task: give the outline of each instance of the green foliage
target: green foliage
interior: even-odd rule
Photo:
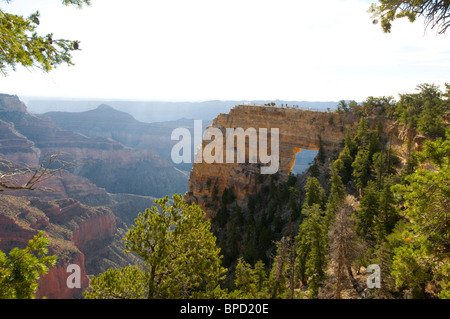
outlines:
[[[393,107],[395,104],[394,98],[391,96],[387,96],[377,97],[369,96],[363,103],[361,108],[360,115],[366,116],[373,115],[385,115],[390,116],[393,111]]]
[[[233,298],[250,299],[255,299],[268,298],[268,281],[264,263],[258,260],[253,269],[250,264],[246,263],[243,258],[239,258],[235,273],[235,281],[234,281],[236,288],[230,295],[229,297]]]
[[[383,241],[385,237],[391,233],[399,219],[399,215],[396,206],[395,207],[396,202],[392,188],[394,184],[391,179],[385,181],[383,186],[379,193],[379,211],[375,221],[376,223],[375,229],[377,241],[379,244]]]
[[[334,216],[337,209],[344,200],[346,195],[345,187],[339,174],[340,164],[339,160],[332,163],[330,168],[331,174],[330,181],[331,183],[330,192],[326,206],[326,217],[328,226]]]
[[[406,17],[410,22],[414,22],[419,17],[424,17],[427,26],[431,25],[432,29],[438,26],[438,32],[441,34],[445,33],[450,23],[448,20],[448,12],[450,9],[450,3],[445,0],[434,1],[432,0],[379,0],[379,4],[372,4],[369,10],[369,12],[373,13],[374,23],[377,23],[380,19],[383,31],[390,34],[392,27],[392,22],[397,19]]]
[[[53,39],[53,33],[42,36],[37,34],[36,29],[40,23],[38,11],[26,18],[22,16],[8,13],[0,9],[0,71],[3,75],[7,75],[7,69],[11,67],[14,71],[17,65],[21,65],[27,67],[37,67],[47,72],[59,65],[65,63],[72,66],[72,60],[71,51],[79,50],[79,42],[63,39]],[[64,0],[62,4],[69,5],[75,5],[80,8],[85,4],[89,5],[91,0]]]
[[[169,196],[155,201],[156,205],[142,213],[138,217],[124,239],[127,252],[134,252],[144,261],[143,273],[134,268],[124,269],[120,271],[132,279],[128,280],[135,283],[131,290],[122,296],[126,297],[132,296],[151,299],[156,298],[194,298],[207,297],[217,292],[220,277],[226,271],[221,265],[220,249],[216,248],[216,239],[210,230],[210,221],[206,219],[205,214],[197,204],[187,205],[180,195],[173,195],[173,205],[169,205]],[[98,277],[93,283],[91,292],[84,295],[88,298],[114,298],[122,294],[114,294],[122,291],[115,278],[121,274],[112,272]]]
[[[371,176],[372,166],[371,168],[370,152],[366,149],[361,149],[357,154],[354,161],[352,165],[353,169],[353,175],[356,181],[357,188],[361,191],[366,187],[369,180]]]
[[[319,206],[323,208],[325,204],[326,195],[324,190],[319,181],[316,177],[308,177],[305,188],[306,195],[304,205],[313,206],[314,204],[318,204]]]
[[[363,104],[345,108],[347,112],[351,112],[361,117],[357,134],[354,141],[359,147],[365,147],[369,144],[370,136],[365,117],[373,115],[382,116],[396,120],[399,124],[404,126],[409,129],[413,129],[426,136],[433,138],[445,136],[445,126],[444,118],[449,115],[450,105],[450,83],[445,83],[445,93],[440,89],[438,85],[425,83],[417,86],[416,89],[419,93],[409,94],[400,94],[400,100],[396,102],[392,96],[375,97],[369,96]],[[352,148],[347,136],[345,142],[349,148],[353,159],[356,154],[354,147]],[[373,150],[371,156],[378,150]]]
[[[423,144],[423,151],[414,153],[403,170],[398,176],[400,160],[389,143],[382,139],[382,122],[374,130],[370,130],[365,116],[386,116],[396,118],[403,126],[408,124],[399,120],[405,113],[391,97],[384,98],[369,98],[361,105],[349,103],[344,112],[356,112],[362,116],[354,139],[347,131],[342,152],[330,167],[326,192],[310,168],[304,191],[297,188],[293,174],[286,183],[276,183],[278,177],[272,176],[270,185],[263,186],[261,193],[249,197],[247,211],[242,212],[239,224],[228,206],[228,220],[224,226],[227,232],[221,236],[226,240],[225,250],[230,253],[229,263],[236,266],[234,282],[235,288],[228,296],[234,298],[293,298],[304,297],[315,298],[330,295],[340,297],[346,277],[355,288],[354,268],[375,263],[381,266],[382,288],[371,292],[370,297],[381,298],[403,297],[424,298],[432,297],[450,298],[449,233],[449,175],[449,139],[438,138]],[[449,93],[439,95],[435,103],[443,106],[442,117],[448,113],[447,100]],[[265,280],[257,280],[255,261],[264,259],[261,263]],[[314,165],[318,176],[321,163],[317,158]],[[294,215],[303,201],[300,218]],[[419,121],[413,122],[410,128],[419,129]],[[424,119],[422,109],[417,114],[416,119]],[[293,231],[292,225],[298,225],[298,232]],[[268,265],[268,279],[263,264]],[[272,253],[273,258],[267,258],[268,252]]]
[[[348,148],[351,157],[354,158],[356,155],[358,150],[358,146],[351,136],[350,131],[347,131],[346,134],[344,141],[345,148]]]
[[[355,215],[356,219],[356,223],[355,227],[358,235],[368,241],[373,243],[375,240],[374,229],[375,225],[375,221],[379,211],[379,205],[380,207],[378,189],[376,186],[375,182],[371,181],[364,190],[364,195],[361,199],[360,204],[360,208]]]
[[[350,149],[348,145],[345,145],[344,149],[343,150],[340,154],[338,158],[338,160],[342,162],[342,165],[338,164],[339,175],[340,175],[344,184],[347,184],[350,180],[352,176],[353,170],[352,164],[353,162],[353,157],[352,157]]]
[[[306,217],[299,227],[298,233],[295,239],[297,249],[296,253],[296,272],[299,279],[304,285],[308,284],[311,292],[310,297],[317,296],[319,288],[325,278],[325,272],[327,264],[327,259],[326,255],[327,247],[327,233],[326,220],[322,215],[323,213],[319,205],[315,204],[304,208],[303,213]]]
[[[34,238],[30,240],[26,248],[24,249],[15,248],[11,250],[8,257],[0,250],[0,299],[34,299],[38,288],[37,280],[48,272],[50,267],[55,265],[57,256],[47,256],[48,252],[48,247],[50,243],[49,239],[45,237],[43,232],[39,232]]]
[[[342,100],[338,103],[336,111],[338,113],[344,113],[349,111],[349,108],[347,102],[344,100]]]
[[[449,110],[449,100],[444,98],[449,92],[449,85],[445,94],[444,95],[437,85],[430,84],[422,84],[416,87],[419,93],[411,94],[401,94],[400,99],[396,106],[395,115],[399,122],[409,128],[417,128],[418,132],[430,137],[445,137],[445,129],[443,117]]]
[[[293,272],[294,260],[294,255],[293,242],[290,238],[282,237],[281,240],[276,243],[276,254],[274,258],[272,268],[269,276],[268,283],[268,287],[270,298],[275,299],[282,298],[286,298],[288,294],[288,282],[292,278],[293,280],[294,270]]]
[[[416,154],[420,163],[427,163],[434,166],[435,170],[426,170],[422,168],[418,168],[414,173],[406,177],[407,184],[395,186],[395,190],[402,196],[407,217],[418,227],[417,231],[422,235],[427,236],[433,244],[434,251],[446,254],[450,253],[450,155],[450,129],[447,129],[447,140],[443,141],[440,137],[435,141],[425,141],[423,145],[423,151]]]
[[[370,135],[370,131],[368,127],[367,119],[365,117],[361,117],[357,127],[357,130],[355,138],[354,137],[355,144],[361,148],[366,148],[369,144]]]
[[[309,167],[309,172],[312,177],[314,177],[319,178],[320,174],[319,166],[317,162],[318,161],[314,161],[313,165],[311,165],[310,169]]]
[[[397,289],[411,289],[413,298],[424,298],[426,293],[425,289],[428,283],[432,283],[437,286],[438,297],[448,298],[450,278],[449,266],[450,260],[450,182],[450,171],[449,167],[450,159],[450,129],[447,129],[447,140],[438,139],[424,142],[423,150],[416,154],[420,164],[434,165],[434,170],[416,169],[414,173],[405,178],[408,183],[395,185],[393,188],[403,201],[405,215],[411,222],[408,232],[404,232],[404,239],[406,244],[400,245],[395,250],[392,275],[395,279]]]
[[[148,274],[137,266],[130,266],[125,268],[117,269],[112,268],[101,274],[97,277],[92,278],[91,282],[92,290],[90,293],[85,293],[84,295],[86,299],[143,299],[148,293],[146,284],[148,281]]]

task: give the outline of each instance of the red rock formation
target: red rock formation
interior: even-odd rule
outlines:
[[[92,242],[96,242],[103,241],[114,236],[116,229],[116,218],[111,211],[104,209],[105,215],[97,215],[93,216],[86,220],[82,221],[74,231],[73,230],[72,239],[75,244],[81,251],[88,251]]]
[[[119,227],[116,216],[107,208],[86,206],[73,199],[65,199],[48,202],[37,198],[17,197],[0,194],[0,249],[6,253],[16,247],[23,249],[27,246],[29,240],[33,238],[42,229],[50,239],[49,254],[58,256],[57,265],[50,269],[49,273],[39,280],[38,298],[42,297],[62,299],[80,298],[83,291],[88,287],[89,281],[87,275],[93,273],[86,264],[96,264],[98,258],[101,263],[109,246],[114,239]],[[72,274],[67,272],[67,267],[72,264],[79,265],[81,272],[81,288],[70,289],[67,285],[67,278]]]
[[[16,247],[24,248],[33,237],[38,234],[39,230],[23,228],[17,223],[18,219],[13,218],[0,213],[0,250],[4,251],[9,251]]]
[[[90,138],[85,135],[57,127],[50,118],[42,117],[27,113],[19,99],[14,96],[4,97],[5,102],[0,101],[0,140],[0,156],[8,156],[8,159],[14,162],[24,162],[31,166],[37,166],[39,161],[43,159],[46,154],[60,154],[60,159],[69,162],[75,161],[78,169],[72,170],[74,174],[88,178],[91,182],[111,193],[130,193],[138,195],[163,197],[168,194],[184,192],[186,188],[187,176],[174,168],[172,162],[162,158],[154,151],[149,149],[139,151],[123,145],[109,138],[100,137]],[[5,132],[5,138],[2,138],[1,132]],[[147,174],[141,174],[144,170]]]
[[[83,253],[78,253],[69,261],[61,265],[51,268],[49,272],[38,281],[39,287],[36,298],[40,299],[44,297],[48,299],[77,299],[82,298],[82,292],[88,288],[89,282],[85,268],[85,262]],[[70,288],[67,284],[67,280],[71,273],[67,271],[67,267],[72,264],[80,266],[80,280],[81,288]]]

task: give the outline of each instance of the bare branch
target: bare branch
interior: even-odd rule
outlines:
[[[63,153],[57,153],[55,154],[46,154],[38,167],[33,168],[28,166],[20,167],[16,164],[4,159],[0,159],[0,192],[7,190],[37,190],[51,192],[52,190],[48,188],[38,186],[47,180],[53,177],[60,172],[73,169],[77,167],[75,161],[67,162],[61,159]]]

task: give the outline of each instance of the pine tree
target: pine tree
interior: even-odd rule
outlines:
[[[356,231],[358,235],[366,240],[373,247],[375,244],[375,223],[378,218],[379,211],[380,205],[379,197],[379,192],[375,182],[370,181],[367,186],[364,190],[364,194],[360,202],[360,209],[356,213]]]
[[[329,231],[328,235],[330,259],[336,267],[335,266],[336,286],[334,296],[337,300],[341,298],[341,291],[345,282],[345,278],[352,279],[353,276],[351,270],[352,262],[361,255],[361,246],[357,240],[357,237],[355,231],[355,221],[351,218],[353,210],[348,197],[338,208],[334,219]]]
[[[372,171],[370,154],[367,149],[360,149],[358,152],[352,165],[353,169],[353,175],[356,181],[356,186],[360,193],[361,196],[363,190],[366,186],[371,177],[371,169]]]
[[[358,146],[352,137],[350,132],[351,131],[347,130],[346,135],[344,141],[344,147],[346,147],[348,148],[350,152],[350,156],[353,158],[355,157],[358,150]]]
[[[221,265],[220,249],[216,248],[216,239],[210,229],[211,225],[204,212],[197,204],[187,205],[181,195],[175,194],[173,198],[173,204],[169,206],[169,196],[155,201],[156,205],[140,214],[124,239],[127,252],[133,252],[142,259],[145,266],[142,270],[146,273],[136,278],[142,278],[144,282],[137,280],[134,285],[145,286],[145,290],[129,287],[142,294],[135,298],[192,298],[207,297],[218,292],[219,279],[225,270]],[[91,291],[85,294],[85,298],[95,298],[99,296],[114,298],[109,292],[118,289],[113,282],[107,282],[108,277],[100,275],[93,283]],[[115,269],[110,272],[125,270]],[[114,274],[108,273],[109,278]]]
[[[252,268],[250,264],[246,263],[243,258],[239,258],[236,267],[235,274],[235,278],[234,282],[239,294],[239,297],[244,298],[256,298],[258,290],[257,283],[258,283],[258,279],[256,271]]]
[[[326,220],[322,215],[322,211],[319,205],[315,204],[312,206],[308,206],[304,209],[305,219],[299,227],[298,233],[295,239],[297,254],[295,265],[296,273],[302,284],[308,284],[310,291],[310,297],[314,298],[317,296],[319,289],[325,278],[325,271],[327,264],[326,252],[327,248],[327,231]]]
[[[353,169],[352,165],[353,161],[353,158],[351,154],[350,148],[346,145],[342,151],[341,152],[338,158],[342,163],[339,168],[339,173],[341,177],[344,184],[347,184],[350,180],[352,176]]]
[[[284,298],[287,291],[287,283],[289,264],[289,260],[291,244],[291,240],[287,237],[283,237],[276,245],[276,255],[273,262],[271,271],[269,279],[270,295],[272,299]]]
[[[323,207],[325,203],[325,196],[326,198],[325,192],[318,179],[314,177],[308,177],[305,187],[305,191],[306,193],[304,205],[303,207],[305,207],[305,205],[311,206],[315,204],[317,204],[321,207]]]
[[[7,69],[10,68],[15,72],[17,65],[20,65],[29,68],[35,67],[47,72],[62,64],[73,65],[71,52],[79,49],[79,41],[73,41],[65,39],[58,39],[54,38],[52,33],[42,36],[38,35],[37,29],[40,24],[40,15],[38,11],[32,14],[28,17],[9,13],[0,8],[0,73],[7,76]],[[91,0],[63,0],[63,4],[68,5],[75,5],[80,8],[84,5],[89,5]],[[10,0],[5,1],[10,3]]]
[[[25,249],[14,248],[9,253],[8,257],[0,249],[0,299],[34,299],[38,288],[37,280],[48,272],[50,267],[53,267],[56,263],[57,256],[47,256],[50,242],[42,231],[32,238]]]
[[[326,218],[327,226],[333,220],[334,216],[336,210],[346,197],[345,187],[339,174],[339,160],[338,160],[331,164],[330,170],[331,174],[330,180],[331,184],[330,191],[327,202],[326,207]]]
[[[361,117],[360,122],[358,123],[356,136],[355,136],[354,140],[353,140],[357,147],[361,148],[365,148],[369,145],[370,135],[370,130],[369,130],[367,121],[365,117]]]
[[[404,213],[410,222],[408,230],[402,232],[404,243],[395,249],[392,268],[392,272],[397,289],[412,289],[414,298],[424,298],[426,294],[425,287],[429,283],[435,286],[436,294],[441,298],[450,298],[450,292],[450,229],[450,141],[450,129],[447,129],[447,140],[439,138],[434,141],[428,141],[424,142],[422,151],[417,153],[417,158],[421,164],[427,164],[434,169],[426,170],[420,167],[416,169],[414,173],[405,178],[406,183],[394,185],[393,190],[403,199]]]

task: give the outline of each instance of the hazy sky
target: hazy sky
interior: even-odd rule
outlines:
[[[412,92],[419,83],[433,83],[441,85],[450,80],[450,35],[437,35],[435,30],[425,30],[422,20],[413,24],[399,20],[393,24],[392,34],[384,34],[379,24],[375,26],[367,10],[372,0],[323,0],[319,1],[285,0],[92,0],[92,5],[81,10],[63,6],[60,0],[15,0],[10,4],[0,1],[0,6],[6,11],[28,15],[38,9],[41,14],[40,34],[54,33],[54,38],[65,38],[81,41],[82,51],[74,53],[75,67],[62,66],[48,74],[38,70],[19,69],[6,77],[0,77],[0,92],[20,95],[86,98],[152,100],[269,99],[324,101],[347,99],[364,100],[368,95],[378,96]]]

